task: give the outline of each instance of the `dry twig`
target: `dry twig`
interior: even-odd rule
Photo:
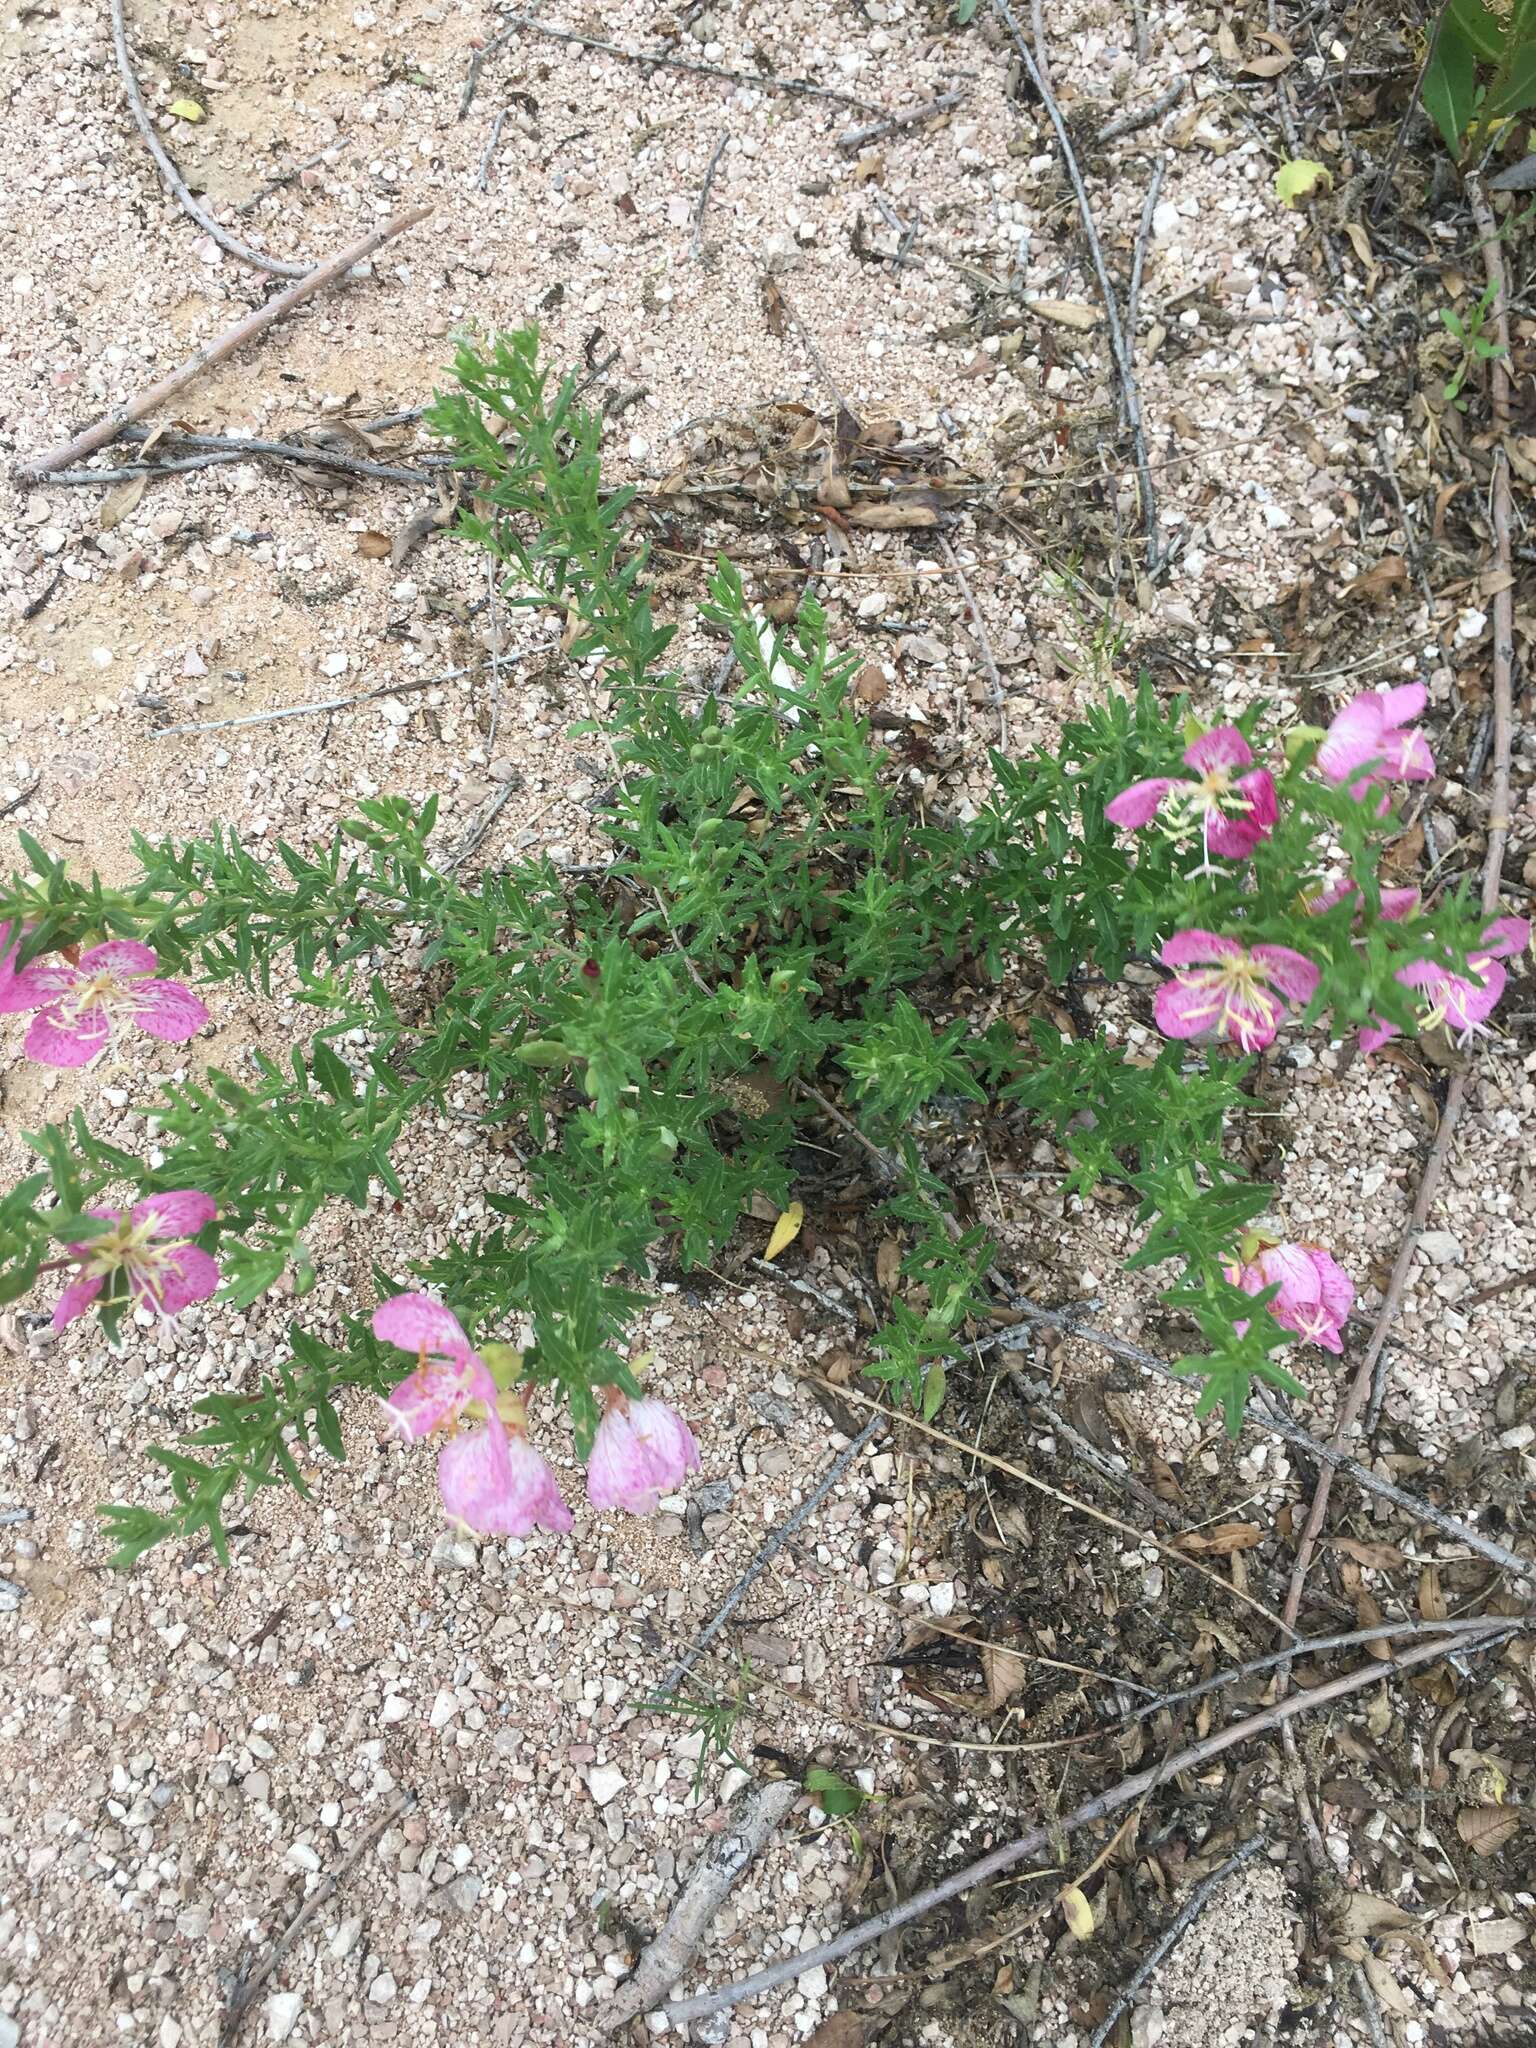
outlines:
[[[154,733],[155,738],[190,735],[228,729],[248,727],[301,716],[345,710],[384,697],[409,693],[460,678],[470,672],[465,668],[458,668],[435,676],[394,682],[350,696],[216,720],[159,728]]]
[[[690,251],[691,260],[698,261],[702,253],[704,221],[711,189],[719,162],[729,140],[729,131],[722,131],[706,168],[694,214]]]
[[[1260,1834],[1250,1838],[1221,1866],[1200,1883],[1152,1950],[1139,1966],[1090,2040],[1089,2048],[1104,2048],[1122,2013],[1129,2007],[1136,1993],[1194,1923],[1215,1891],[1248,1862],[1266,1844],[1266,1837]]]
[[[513,29],[520,29],[639,64],[676,69],[822,99],[876,113],[880,111],[874,104],[850,94],[805,80],[726,67],[702,60],[681,57],[662,50],[637,50],[571,30],[555,27],[525,15],[509,17],[509,30],[478,55],[482,63]]]
[[[599,2031],[606,2035],[615,2033],[633,2019],[652,2010],[682,1976],[731,1889],[788,1814],[802,1792],[799,1783],[780,1778],[746,1789],[735,1804],[731,1826],[712,1838],[692,1868],[687,1883],[661,1931],[641,1956],[631,1976],[625,1980],[604,2012]]]
[[[1006,696],[982,612],[962,566],[947,536],[940,534],[939,544],[954,575],[961,595],[969,611],[975,639],[988,680],[990,705],[997,717],[999,730],[998,747],[1006,753],[1009,743],[1009,733]]]
[[[870,144],[906,128],[933,120],[962,103],[968,95],[964,90],[953,90],[939,95],[933,100],[900,110],[871,123],[845,130],[836,137],[836,147],[843,153],[855,153]]]
[[[1162,560],[1156,502],[1134,368],[1084,181],[1066,121],[1045,77],[1006,0],[990,0],[993,7],[1007,29],[1054,128],[1077,205],[1104,309],[1113,363],[1119,381],[1123,408],[1132,436],[1143,525],[1146,537],[1148,574],[1155,571]]]
[[[1285,1725],[1306,1712],[1444,1658],[1447,1646],[1438,1642],[1408,1650],[1388,1661],[1367,1660],[1366,1664],[1304,1693],[1295,1694],[1196,1743],[1086,1801],[1069,1814],[1043,1824],[939,1882],[811,1950],[804,1951],[723,1989],[666,2005],[664,2014],[675,2025],[704,2018],[773,1989],[812,1968],[832,1964],[1035,1856],[1072,1831],[1122,1810],[1182,1773],[1195,1771],[1230,1749]],[[1487,1634],[1462,1645],[1464,1649],[1486,1647],[1507,1637],[1511,1625],[1491,1619]]]
[[[1179,78],[1164,92],[1141,107],[1128,109],[1111,119],[1098,133],[1097,142],[1102,146],[1136,133],[1156,122],[1179,102],[1187,88],[1187,79]]]
[[[192,195],[162,143],[140,93],[127,40],[124,0],[111,0],[111,20],[117,62],[131,111],[163,180],[181,207],[223,250],[252,267],[280,277],[300,280],[311,273],[315,265],[272,257],[250,247],[229,232]]]
[[[337,282],[379,248],[432,213],[430,206],[419,206],[396,215],[304,276],[195,352],[183,364],[67,442],[17,465],[14,474],[19,482],[36,482],[90,455],[113,440],[124,427],[140,420],[186,388],[205,369],[223,360],[300,305]]]
[[[327,1903],[368,1851],[393,1821],[416,1806],[416,1795],[401,1789],[360,1835],[338,1866],[324,1877],[304,1901],[284,1932],[276,1939],[256,1968],[240,1978],[233,1987],[219,2028],[219,2048],[230,2048],[239,2032],[246,2015],[273,1970],[320,1908]]]

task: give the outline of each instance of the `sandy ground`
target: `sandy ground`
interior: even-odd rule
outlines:
[[[175,1433],[200,1391],[244,1384],[281,1345],[288,1304],[193,1313],[110,1354],[86,1324],[53,1339],[29,1310],[1,1325],[0,1494],[34,1508],[0,1561],[28,1590],[7,1628],[0,1762],[0,2041],[212,2045],[226,1988],[400,1793],[411,1797],[296,1939],[246,2023],[248,2038],[329,2043],[589,2041],[638,1930],[653,1930],[740,1777],[712,1768],[692,1790],[696,1736],[643,1706],[647,1690],[842,1443],[798,1377],[827,1339],[796,1336],[768,1283],[731,1303],[672,1293],[641,1334],[704,1444],[705,1514],[643,1526],[584,1516],[573,1538],[475,1547],[441,1537],[430,1460],[378,1448],[367,1412],[348,1416],[348,1463],[315,1465],[314,1499],[253,1502],[231,1568],[167,1549],[127,1578],[106,1573],[93,1505],[152,1491],[142,1444]],[[164,123],[183,170],[246,236],[287,257],[330,252],[402,204],[433,201],[433,221],[184,396],[174,415],[202,431],[276,433],[420,404],[441,377],[451,335],[540,319],[556,360],[617,348],[605,390],[644,389],[609,433],[612,474],[654,481],[676,467],[684,422],[781,398],[894,414],[989,479],[1029,472],[1029,446],[1109,417],[1101,334],[1043,315],[1009,335],[939,337],[971,312],[969,265],[1048,301],[1095,304],[1047,130],[1005,96],[1009,57],[993,33],[892,1],[701,13],[690,30],[637,6],[543,15],[614,39],[811,79],[878,110],[961,91],[949,118],[849,153],[836,137],[877,113],[516,37],[489,60],[467,119],[455,118],[469,57],[496,19],[471,4],[162,7],[132,9],[139,75],[153,107],[190,96],[208,118]],[[395,570],[360,544],[417,509],[409,492],[369,486],[338,497],[243,463],[153,485],[109,526],[100,490],[32,489],[0,503],[0,810],[86,869],[130,873],[130,839],[234,825],[256,846],[322,841],[360,795],[440,793],[451,837],[510,766],[524,777],[486,848],[581,853],[600,767],[569,739],[559,675],[532,663],[507,690],[489,752],[480,563],[440,538]],[[1185,79],[1177,113],[1095,158],[1094,209],[1116,263],[1130,251],[1156,151],[1170,149],[1143,288],[1141,384],[1173,570],[1105,629],[1067,573],[1089,536],[1066,493],[957,539],[1008,686],[1012,743],[1042,737],[1082,691],[1170,649],[1207,712],[1267,695],[1303,708],[1273,608],[1308,578],[1342,586],[1381,555],[1389,522],[1360,508],[1381,435],[1410,463],[1407,412],[1380,402],[1356,328],[1319,296],[1297,218],[1276,207],[1268,116],[1213,58],[1214,11],[1150,5],[1151,63],[1136,64],[1129,7],[1082,0],[1049,9],[1057,93],[1089,125]],[[104,6],[47,3],[0,16],[9,117],[0,133],[0,444],[26,454],[133,391],[261,300],[266,282],[217,251],[167,199],[122,101]],[[938,1767],[902,1734],[927,1716],[879,1664],[912,1618],[964,1608],[930,1479],[888,1453],[864,1458],[754,1593],[735,1641],[760,1674],[741,1736],[820,1755],[900,1801]],[[1477,1299],[1533,1264],[1532,1067],[1504,1042],[1484,1055],[1431,1243],[1406,1295],[1386,1415],[1418,1458],[1497,1434],[1492,1396],[1536,1336],[1529,1289]],[[1368,1314],[1412,1199],[1427,1112],[1401,1069],[1292,1050],[1280,1211],[1351,1265]],[[877,534],[828,593],[836,632],[892,660],[888,619],[937,641],[939,661],[891,663],[892,699],[968,736],[973,787],[994,730],[954,579],[913,576],[933,551]],[[329,1218],[306,1324],[366,1304],[371,1261],[402,1266],[477,1224],[509,1165],[447,1119],[403,1149],[404,1203]],[[852,1913],[858,1843],[804,1805],[729,1903],[690,1982],[713,1982],[814,1945]],[[1193,2048],[1246,2038],[1284,2003],[1293,1956],[1279,1876],[1261,1869],[1223,1948],[1244,1959],[1214,1998],[1193,1950],[1147,1989],[1138,2038]],[[1101,1320],[1135,1335],[1151,1298],[1118,1278],[1124,1216],[1025,1185],[995,1219],[1016,1246],[1054,1245],[1041,1290],[1104,1298]],[[1430,614],[1410,593],[1304,684],[1314,714],[1362,684],[1424,673],[1442,713],[1485,619]],[[103,1134],[143,1139],[142,1106],[178,1063],[168,1048],[85,1082],[23,1066],[5,1037],[0,1172],[23,1169],[22,1131],[86,1103]],[[1423,1977],[1424,2017],[1454,2030],[1520,2002],[1518,1950],[1460,1977],[1469,1931],[1455,1916],[1435,1928],[1447,1988]],[[1017,1824],[998,1758],[949,1771],[936,1859],[977,1853]],[[709,2038],[762,2048],[805,2041],[837,2001],[822,1970]],[[292,1008],[223,990],[199,1062],[286,1044]],[[175,736],[161,733],[468,667],[470,675],[334,714]],[[1134,1396],[1142,1426],[1169,1456],[1199,1452],[1186,1401]],[[856,257],[851,237],[895,245],[874,193],[918,233],[906,267]],[[1255,1503],[1278,1502],[1286,1462],[1247,1445],[1235,1467]],[[904,2039],[980,2041],[982,2021],[915,2006]],[[1103,530],[1136,525],[1135,488],[1088,471]],[[1123,1555],[1124,1599],[1158,1600],[1154,1552]],[[1086,2039],[1047,1983],[1036,2039]],[[799,325],[770,333],[757,280],[775,275]],[[664,601],[687,620],[697,570],[664,570]],[[691,246],[704,167],[725,134],[696,256]],[[306,172],[236,217],[227,210],[299,162]],[[1315,1421],[1326,1421],[1334,1377],[1317,1368]]]

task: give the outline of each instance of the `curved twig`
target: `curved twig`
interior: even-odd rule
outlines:
[[[1140,1965],[1117,1998],[1108,2015],[1091,2037],[1088,2048],[1104,2048],[1121,2014],[1129,2007],[1137,1992],[1200,1915],[1212,1894],[1266,1845],[1266,1837],[1261,1833],[1250,1838],[1222,1865],[1199,1884],[1178,1914]]]
[[[276,276],[299,280],[316,267],[310,261],[294,262],[270,256],[247,245],[223,227],[193,196],[161,141],[144,102],[134,73],[125,22],[125,0],[111,0],[111,22],[118,65],[131,111],[166,186],[186,213],[226,252],[253,267]]]

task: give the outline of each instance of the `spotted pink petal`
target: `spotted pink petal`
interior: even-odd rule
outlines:
[[[147,1275],[135,1274],[133,1280],[135,1297],[141,1305],[154,1309],[166,1317],[173,1317],[191,1305],[207,1300],[217,1291],[221,1277],[219,1266],[212,1256],[194,1245],[182,1244],[170,1251],[157,1267],[153,1285]]]
[[[598,1509],[621,1508],[638,1516],[654,1513],[666,1483],[656,1471],[647,1447],[637,1432],[630,1416],[616,1407],[606,1410],[596,1432],[587,1468],[586,1487],[589,1500]]]
[[[451,1311],[425,1294],[409,1291],[377,1306],[372,1317],[372,1332],[381,1340],[413,1353],[425,1346],[429,1353],[441,1357],[466,1356],[472,1354],[469,1339]]]
[[[132,1208],[130,1220],[136,1226],[154,1219],[154,1236],[161,1238],[192,1238],[217,1216],[217,1205],[213,1198],[196,1191],[184,1190],[149,1195]]]
[[[148,1034],[163,1041],[181,1043],[191,1038],[209,1022],[209,1010],[184,984],[172,981],[148,979],[137,983],[133,989],[135,1023]]]
[[[686,1472],[700,1469],[700,1454],[696,1440],[683,1418],[668,1405],[657,1400],[641,1398],[631,1402],[629,1418],[637,1436],[648,1451],[655,1471],[662,1475],[664,1485],[669,1487],[678,1484]]]
[[[1531,943],[1532,926],[1530,920],[1513,916],[1505,916],[1491,922],[1483,932],[1480,950],[1497,957],[1523,954]]]
[[[77,968],[64,961],[38,960],[0,980],[0,1014],[13,1014],[50,1007],[59,1001],[82,978]]]
[[[1306,1248],[1298,1244],[1281,1244],[1261,1251],[1256,1262],[1265,1284],[1277,1286],[1279,1291],[1271,1305],[1274,1310],[1294,1311],[1299,1308],[1315,1307],[1321,1299],[1321,1284],[1317,1269]]]
[[[1206,840],[1211,852],[1225,858],[1246,858],[1257,844],[1270,835],[1278,817],[1278,806],[1273,779],[1268,770],[1257,770],[1239,779],[1235,786],[1245,797],[1249,808],[1231,816],[1214,808],[1207,812]]]
[[[1228,725],[1213,729],[1198,737],[1184,752],[1183,759],[1186,765],[1202,775],[1216,769],[1248,766],[1254,758],[1251,748],[1238,728]]]
[[[1165,1036],[1176,1039],[1191,1039],[1216,1030],[1222,1014],[1223,1002],[1221,990],[1202,981],[1176,978],[1160,987],[1154,999],[1154,1017],[1158,1028]]]
[[[1293,949],[1281,946],[1261,943],[1251,949],[1253,959],[1262,964],[1267,980],[1297,1005],[1304,1006],[1311,1001],[1320,981],[1320,970],[1313,962]]]
[[[1160,957],[1165,966],[1176,967],[1215,963],[1240,957],[1244,950],[1237,941],[1199,928],[1192,928],[1172,935],[1162,946]]]
[[[1173,778],[1162,777],[1148,779],[1135,783],[1105,804],[1105,816],[1108,821],[1124,829],[1142,828],[1151,822],[1168,793],[1179,786]]]
[[[27,1057],[44,1064],[66,1069],[83,1067],[106,1048],[110,1040],[110,1029],[106,1018],[100,1009],[94,1009],[67,1024],[51,1012],[43,1011],[34,1016],[23,1042],[23,1049]]]
[[[129,940],[108,940],[81,953],[79,964],[81,971],[87,974],[108,971],[125,978],[153,975],[158,963],[157,955],[153,949],[141,942]]]
[[[555,1532],[567,1532],[574,1524],[549,1464],[520,1433],[510,1437],[495,1417],[487,1427],[460,1433],[440,1452],[438,1464],[439,1488],[446,1511],[454,1519],[479,1534],[527,1537],[537,1525]]]
[[[1387,688],[1375,693],[1380,705],[1384,727],[1400,727],[1422,715],[1428,704],[1428,689],[1421,681]]]
[[[1421,899],[1421,892],[1415,887],[1383,888],[1380,893],[1381,915],[1385,920],[1400,921],[1409,918],[1417,912]]]
[[[1277,997],[1262,989],[1256,989],[1248,996],[1229,994],[1221,1022],[1224,1034],[1245,1053],[1258,1052],[1274,1042],[1283,1014],[1283,1006]]]
[[[78,1277],[65,1288],[54,1308],[50,1325],[55,1329],[60,1329],[87,1312],[104,1288],[106,1277],[99,1275]]]
[[[1356,1288],[1348,1272],[1323,1248],[1313,1245],[1310,1250],[1318,1271],[1322,1304],[1338,1328],[1342,1329],[1354,1306]]]
[[[462,1361],[428,1362],[398,1384],[382,1404],[391,1430],[405,1442],[415,1442],[457,1418],[470,1398],[469,1380]]]

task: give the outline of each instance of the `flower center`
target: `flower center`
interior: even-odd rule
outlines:
[[[155,1241],[156,1221],[152,1217],[136,1224],[126,1217],[91,1241],[81,1263],[83,1272],[92,1277],[109,1278],[120,1271],[126,1273],[132,1282],[159,1302],[163,1300],[166,1278],[166,1268],[181,1245]]]

